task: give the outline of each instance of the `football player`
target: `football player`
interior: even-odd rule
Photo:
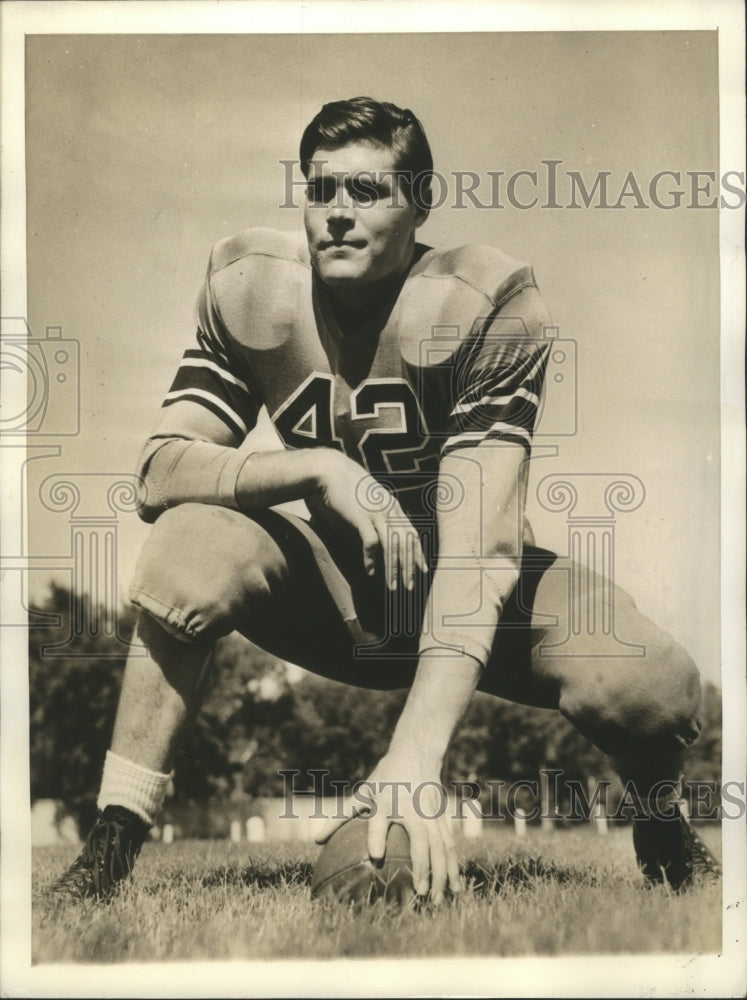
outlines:
[[[363,686],[410,689],[387,752],[371,774],[369,853],[383,858],[396,782],[399,814],[410,837],[415,892],[436,902],[461,887],[455,847],[438,789],[447,747],[476,689],[561,712],[612,759],[622,779],[635,787],[641,809],[634,824],[634,848],[645,876],[678,889],[718,867],[681,815],[675,800],[683,753],[698,735],[700,690],[697,670],[685,650],[638,612],[628,594],[591,573],[572,575],[568,561],[535,546],[523,513],[528,463],[550,345],[543,333],[550,320],[530,267],[489,246],[466,246],[440,252],[415,240],[429,210],[432,157],[422,126],[411,111],[363,97],[326,104],[302,134],[300,161],[307,183],[303,234],[252,228],[214,247],[198,302],[196,338],[187,349],[141,459],[144,519],[155,523],[139,562],[130,596],[140,610],[139,636],[150,655],[129,660],[98,800],[100,815],[79,857],[52,889],[63,896],[107,898],[129,870],[161,806],[176,751],[199,709],[216,640],[236,629],[269,652],[335,680]],[[643,648],[641,657],[607,656],[601,632],[568,627],[582,607],[602,599],[613,610],[616,632]],[[264,405],[286,448],[262,453],[241,447]],[[310,521],[273,509],[285,501],[306,501]],[[364,806],[352,799],[321,839]]]

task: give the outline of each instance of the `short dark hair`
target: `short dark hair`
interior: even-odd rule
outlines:
[[[362,96],[325,104],[304,130],[300,145],[300,164],[304,177],[308,178],[312,159],[318,148],[337,149],[356,141],[371,141],[390,148],[394,153],[396,169],[400,176],[406,196],[420,208],[429,209],[431,201],[430,183],[433,170],[433,160],[429,144],[422,125],[413,112],[388,102],[380,102],[369,97]]]

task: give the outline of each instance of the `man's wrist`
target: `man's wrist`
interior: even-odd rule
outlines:
[[[249,510],[294,500],[302,500],[321,492],[334,477],[334,470],[338,453],[328,447],[287,451],[255,452],[247,456],[236,475],[235,498],[239,509]]]
[[[429,771],[441,768],[454,733],[470,701],[483,669],[481,662],[468,655],[455,656],[453,654],[444,656],[421,657],[412,688],[394,731],[389,750],[390,754],[406,757]]]
[[[318,493],[323,491],[339,475],[340,461],[344,456],[342,452],[328,447],[320,447],[309,451],[311,462],[310,474],[315,484],[314,492]]]
[[[450,741],[451,733],[432,733],[427,735],[422,732],[399,732],[395,729],[387,752],[387,756],[403,759],[418,772],[440,774],[443,766]]]

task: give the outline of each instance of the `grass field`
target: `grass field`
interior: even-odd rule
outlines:
[[[467,891],[457,905],[416,912],[378,903],[359,913],[329,901],[311,901],[308,885],[318,848],[311,844],[230,844],[219,841],[182,841],[169,846],[146,843],[132,880],[111,904],[50,904],[43,890],[75,856],[73,848],[39,848],[34,851],[32,955],[34,963],[307,958],[466,956],[587,955],[597,953],[706,953],[719,951],[721,943],[721,886],[712,883],[682,895],[643,886],[636,867],[629,829],[614,829],[604,838],[586,828],[549,834],[532,829],[522,841],[502,827],[476,841],[459,841]],[[718,827],[699,831],[710,847],[720,854]]]

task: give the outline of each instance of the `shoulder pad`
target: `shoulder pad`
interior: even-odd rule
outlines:
[[[299,312],[299,301],[307,302],[311,311],[311,272],[307,257],[298,252],[306,247],[305,233],[282,232],[270,229],[248,229],[237,235],[221,242],[215,247],[211,259],[207,282],[209,293],[222,323],[236,342],[252,349],[274,349],[294,335],[303,319]]]
[[[250,255],[262,255],[308,263],[308,255],[306,237],[302,231],[283,231],[267,228],[248,228],[233,236],[220,240],[213,249],[210,258],[210,271],[214,272]]]
[[[485,245],[474,244],[428,255],[422,260],[423,266],[417,273],[427,276],[453,277],[458,278],[470,285],[497,305],[522,287],[536,284],[531,266],[509,256],[499,249]]]

